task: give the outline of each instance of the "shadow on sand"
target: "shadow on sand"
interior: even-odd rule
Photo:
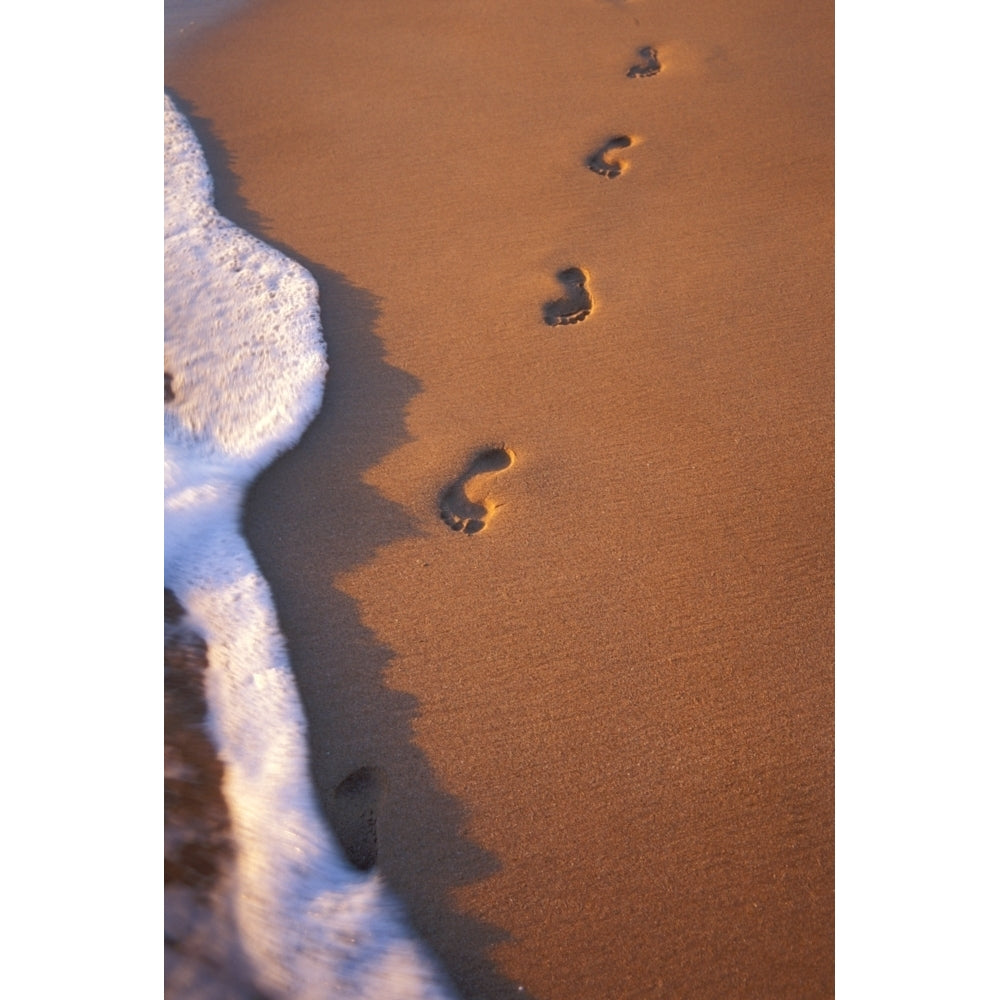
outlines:
[[[196,133],[214,179],[216,207],[221,214],[307,268],[318,282],[322,322],[330,367],[320,412],[295,448],[281,456],[251,485],[244,508],[243,531],[271,588],[305,710],[314,787],[328,823],[356,864],[364,868],[373,863],[408,911],[412,923],[465,997],[531,1000],[530,994],[498,973],[488,955],[507,938],[503,931],[456,910],[450,898],[455,888],[481,880],[500,870],[497,859],[462,835],[465,818],[463,804],[442,790],[425,756],[414,742],[412,722],[420,707],[414,696],[387,688],[382,678],[394,654],[361,621],[356,602],[333,585],[335,578],[371,561],[378,549],[418,532],[405,511],[362,480],[365,472],[408,440],[404,417],[408,403],[421,390],[419,380],[387,363],[376,330],[378,303],[372,294],[269,237],[267,223],[242,197],[229,153],[214,133],[211,121],[196,115],[191,105],[167,90]]]

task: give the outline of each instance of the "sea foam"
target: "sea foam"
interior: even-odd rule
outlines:
[[[315,281],[305,269],[220,216],[214,207],[212,181],[195,134],[165,95],[165,372],[170,373],[173,399],[165,408],[165,586],[175,593],[209,647],[206,688],[211,734],[225,768],[224,789],[237,853],[233,905],[239,937],[260,989],[274,998],[369,998],[379,1000],[453,997],[451,989],[407,924],[400,908],[377,874],[361,874],[344,860],[321,819],[309,779],[304,719],[270,592],[239,529],[242,498],[251,479],[299,437],[320,406],[326,364]]]

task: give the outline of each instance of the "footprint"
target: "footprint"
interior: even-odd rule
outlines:
[[[565,285],[566,293],[562,299],[547,304],[545,308],[545,322],[550,325],[563,325],[576,323],[585,320],[593,310],[593,298],[587,286],[588,274],[579,267],[571,267],[559,272],[557,278]]]
[[[377,824],[377,812],[387,784],[385,773],[380,768],[363,766],[343,779],[337,787],[327,809],[331,824],[349,862],[359,870],[368,871],[376,864],[378,851]]]
[[[170,373],[165,371],[164,374],[164,400],[166,404],[174,400],[175,396],[172,385],[172,381],[173,377]]]
[[[628,148],[634,142],[630,136],[622,135],[611,139],[599,150],[590,157],[587,162],[588,167],[594,172],[612,179],[621,175],[627,168],[627,164],[618,160],[608,159],[608,154],[616,150]]]
[[[627,76],[630,78],[650,77],[659,73],[661,69],[661,65],[658,58],[657,50],[651,46],[640,49],[639,54],[646,62],[634,65],[628,70]]]
[[[483,530],[492,518],[496,505],[487,496],[486,489],[496,475],[513,464],[515,454],[505,446],[485,450],[473,461],[468,469],[444,494],[440,502],[440,516],[452,530],[472,534]]]

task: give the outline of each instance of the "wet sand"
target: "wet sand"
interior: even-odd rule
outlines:
[[[833,8],[764,1],[736,10],[716,0],[686,12],[651,3],[562,0],[491,5],[264,0],[167,58],[166,85],[197,131],[215,176],[219,211],[308,267],[318,280],[331,370],[322,411],[301,442],[256,482],[246,508],[245,530],[273,592],[308,717],[317,794],[348,855],[381,871],[465,996],[546,1000],[833,996]]]
[[[263,1000],[253,983],[252,970],[243,952],[231,903],[234,852],[230,815],[222,790],[224,769],[205,726],[208,712],[204,691],[204,677],[208,666],[206,644],[187,619],[186,612],[171,590],[165,590],[164,679],[164,733],[165,755],[164,805],[165,914],[164,919],[164,996],[189,1000]]]

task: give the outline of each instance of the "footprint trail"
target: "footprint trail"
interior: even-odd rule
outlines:
[[[657,51],[652,45],[639,50],[639,55],[643,58],[644,62],[634,65],[628,70],[627,75],[630,78],[635,78],[650,77],[659,73],[662,67],[658,57]]]
[[[444,494],[440,503],[440,517],[452,530],[472,534],[483,530],[491,521],[497,505],[487,496],[487,490],[496,475],[510,467],[514,460],[514,453],[506,447],[490,448],[479,454],[466,471]]]
[[[375,866],[378,853],[377,814],[386,785],[386,776],[380,768],[363,766],[343,779],[335,790],[330,808],[331,824],[349,862],[358,870],[367,871]]]
[[[578,323],[586,319],[593,310],[593,299],[588,286],[588,274],[579,267],[571,267],[559,272],[557,277],[565,287],[565,294],[561,299],[548,303],[545,308],[545,322],[552,326]]]
[[[623,135],[611,139],[600,149],[591,155],[587,162],[588,167],[594,172],[611,179],[619,177],[627,168],[627,163],[614,159],[609,159],[608,154],[614,151],[630,147],[633,142],[631,136]]]

